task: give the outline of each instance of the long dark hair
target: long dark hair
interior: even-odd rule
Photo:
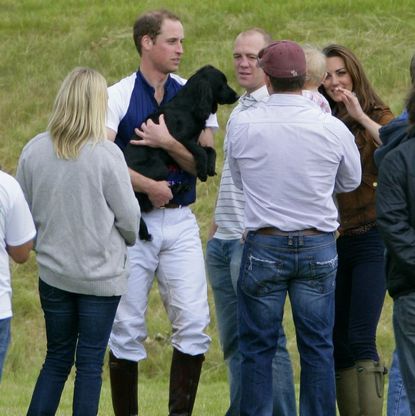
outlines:
[[[323,54],[328,58],[333,57],[338,57],[343,59],[346,69],[350,75],[353,83],[353,91],[357,97],[364,113],[370,116],[373,110],[386,107],[384,103],[374,90],[365,73],[362,65],[355,55],[346,47],[336,44],[330,44],[322,50]],[[353,125],[355,122],[348,114],[342,103],[338,103],[332,100],[328,95],[322,85],[319,90],[328,100],[332,109],[333,113],[348,125]]]

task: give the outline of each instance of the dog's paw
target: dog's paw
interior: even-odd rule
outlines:
[[[199,180],[203,182],[206,182],[208,177],[209,176],[205,173],[199,173],[198,176]]]

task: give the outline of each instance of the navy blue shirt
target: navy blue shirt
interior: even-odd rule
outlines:
[[[135,84],[132,91],[127,112],[119,124],[115,142],[120,147],[122,151],[134,135],[134,129],[140,126],[147,119],[149,115],[157,111],[159,106],[154,96],[155,92],[154,88],[146,81],[139,70],[136,74]],[[168,166],[169,172],[167,180],[173,188],[178,187],[182,190],[176,194],[173,191],[173,199],[170,201],[184,206],[193,203],[196,197],[196,177],[180,168],[178,164],[174,163]],[[160,105],[169,101],[173,98],[182,87],[180,83],[169,75],[164,86],[164,96]]]

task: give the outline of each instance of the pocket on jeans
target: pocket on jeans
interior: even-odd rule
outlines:
[[[324,255],[318,255],[312,259],[310,259],[309,264],[311,280],[313,285],[318,288],[319,292],[324,293],[329,292],[334,289],[335,285],[335,278],[337,270],[338,262],[338,257],[336,253],[334,257],[330,256]]]
[[[48,284],[41,279],[39,279],[39,291],[40,299],[46,301],[52,301],[57,302],[65,300],[66,292],[63,291],[55,287]]]
[[[275,291],[277,282],[282,270],[282,262],[263,259],[250,255],[249,255],[246,260],[243,271],[240,277],[240,287],[245,293],[254,296],[263,296]]]

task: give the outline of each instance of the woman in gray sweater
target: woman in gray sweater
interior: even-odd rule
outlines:
[[[75,360],[76,372],[72,414],[88,416],[97,414],[102,381],[101,376],[104,356],[113,321],[120,297],[126,290],[128,272],[127,245],[133,245],[136,239],[140,210],[132,188],[124,157],[116,145],[106,139],[105,118],[107,103],[107,86],[104,78],[96,71],[86,68],[76,68],[65,79],[56,98],[47,131],[33,138],[24,148],[18,164],[17,177],[31,209],[37,231],[35,248],[39,267],[39,293],[46,324],[47,352],[45,361],[39,375],[27,415],[55,415],[64,385]]]

